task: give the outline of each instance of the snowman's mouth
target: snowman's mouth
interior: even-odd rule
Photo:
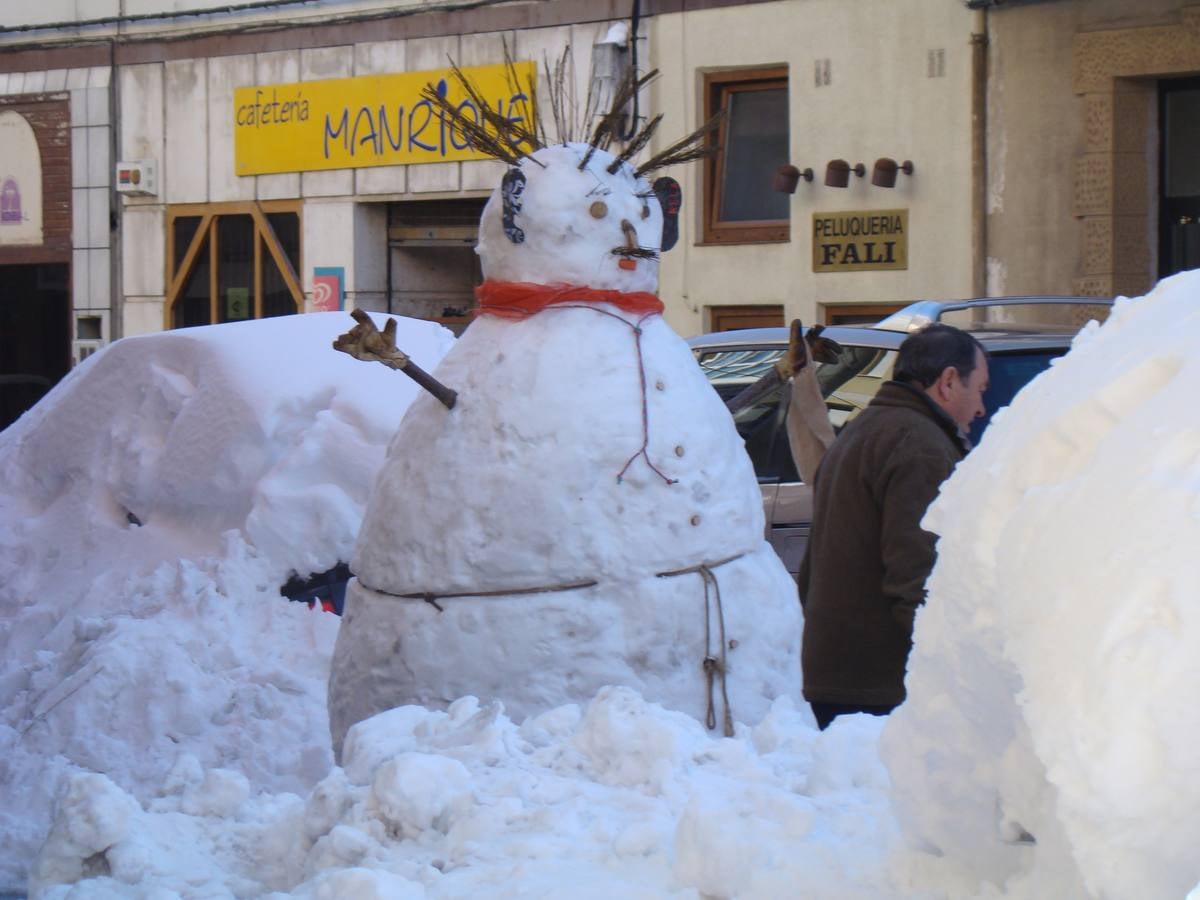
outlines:
[[[647,260],[657,260],[659,255],[657,250],[640,246],[637,241],[637,230],[628,220],[622,219],[621,228],[625,238],[625,245],[616,247],[611,250],[611,254],[623,258],[619,261],[624,269],[626,261]]]
[[[636,247],[615,247],[610,251],[613,255],[629,259],[656,260],[660,257],[657,250],[638,246]]]

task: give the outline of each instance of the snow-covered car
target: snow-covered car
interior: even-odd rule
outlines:
[[[977,444],[995,412],[1008,404],[1024,385],[1068,350],[1079,326],[1009,322],[1016,308],[1053,307],[1058,319],[1105,318],[1112,301],[1098,298],[1042,297],[1009,297],[947,302],[919,301],[872,326],[830,326],[822,333],[842,345],[838,362],[821,364],[816,373],[835,429],[839,429],[869,403],[881,384],[890,378],[899,345],[910,332],[932,322],[945,321],[971,331],[989,354],[990,385],[984,397],[986,415],[975,422],[969,437]],[[769,539],[792,575],[797,572],[811,528],[812,489],[800,479],[792,460],[785,423],[791,392],[783,385],[735,414],[735,423],[744,440],[761,486]],[[692,337],[689,342],[703,371],[723,399],[728,400],[767,372],[787,347],[789,332],[785,327],[725,331]]]
[[[345,313],[326,312],[229,323],[123,338],[88,357],[0,435],[0,897],[23,895],[31,860],[46,837],[59,788],[70,771],[98,773],[145,802],[190,766],[234,768],[251,791],[308,791],[332,764],[327,734],[326,681],[339,620],[280,601],[280,584],[302,599],[336,602],[337,561],[349,558],[368,497],[397,426],[420,389],[404,375],[335,351],[330,344],[355,322]],[[398,317],[398,343],[421,367],[432,370],[455,341],[438,323]]]

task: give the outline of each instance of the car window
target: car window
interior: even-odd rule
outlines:
[[[697,359],[705,375],[725,400],[729,399],[741,389],[765,375],[784,352],[782,348],[743,348],[730,350],[701,350],[696,353]]]
[[[817,376],[835,429],[839,429],[869,404],[884,381],[890,378],[896,355],[895,351],[864,347],[844,346],[837,362],[822,364],[817,370]]]
[[[977,443],[988,426],[995,411],[1010,404],[1016,393],[1035,376],[1050,366],[1050,361],[1064,354],[1067,347],[1021,353],[994,354],[989,356],[989,386],[983,397],[985,415],[974,422],[968,435],[973,445]]]
[[[734,415],[734,423],[750,457],[759,481],[799,481],[786,439],[786,409],[790,393],[787,385],[780,385]],[[697,353],[697,358],[706,376],[723,401],[728,401],[768,372],[783,353],[783,349],[742,349],[726,351],[702,351]]]
[[[817,375],[834,427],[838,429],[869,404],[881,384],[890,377],[896,351],[854,346],[844,346],[837,362],[819,364]],[[784,384],[761,398],[755,404],[736,413],[733,419],[760,480],[799,481],[787,441],[786,418],[790,389]],[[783,348],[744,348],[732,350],[704,350],[697,353],[698,363],[724,402],[728,401],[747,386],[766,374],[783,353]]]
[[[745,442],[746,450],[751,459],[756,474],[760,480],[787,482],[799,480],[791,456],[786,434],[786,416],[790,390],[787,384],[777,387],[752,405],[739,410],[734,416],[735,426]],[[718,389],[725,400],[730,398]]]
[[[883,382],[890,377],[895,358],[895,351],[859,346],[844,346],[837,362],[819,364],[817,374],[824,396],[833,408],[856,410],[865,407]],[[722,398],[727,401],[767,373],[784,352],[782,348],[745,349],[729,350],[702,350],[697,352],[697,359],[704,373]]]

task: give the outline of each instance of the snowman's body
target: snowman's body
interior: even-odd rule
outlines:
[[[799,610],[794,583],[765,540],[760,490],[733,423],[682,341],[658,315],[597,300],[568,300],[521,318],[480,315],[441,363],[436,376],[459,393],[453,410],[424,395],[407,411],[374,489],[360,535],[331,675],[329,709],[336,749],[350,725],[386,708],[413,703],[439,708],[466,694],[501,700],[514,718],[590,698],[606,683],[634,686],[649,699],[705,718],[714,697],[721,714],[720,678],[706,679],[702,660],[725,658],[729,706],[740,721],[758,720],[777,695],[799,696]],[[577,167],[587,147],[570,145],[537,151],[545,170],[527,160],[518,216],[497,194],[484,211],[479,252],[489,281],[580,284],[632,294],[655,287],[658,261],[638,258],[633,268],[615,253],[633,224],[640,247],[657,247],[663,223],[657,200],[626,166],[610,175],[611,156],[596,151],[585,172]],[[514,224],[524,240],[511,241]]]

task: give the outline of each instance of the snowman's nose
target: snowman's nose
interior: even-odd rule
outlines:
[[[639,248],[636,228],[626,219],[622,219],[620,224],[626,241],[626,247],[631,250]]]

